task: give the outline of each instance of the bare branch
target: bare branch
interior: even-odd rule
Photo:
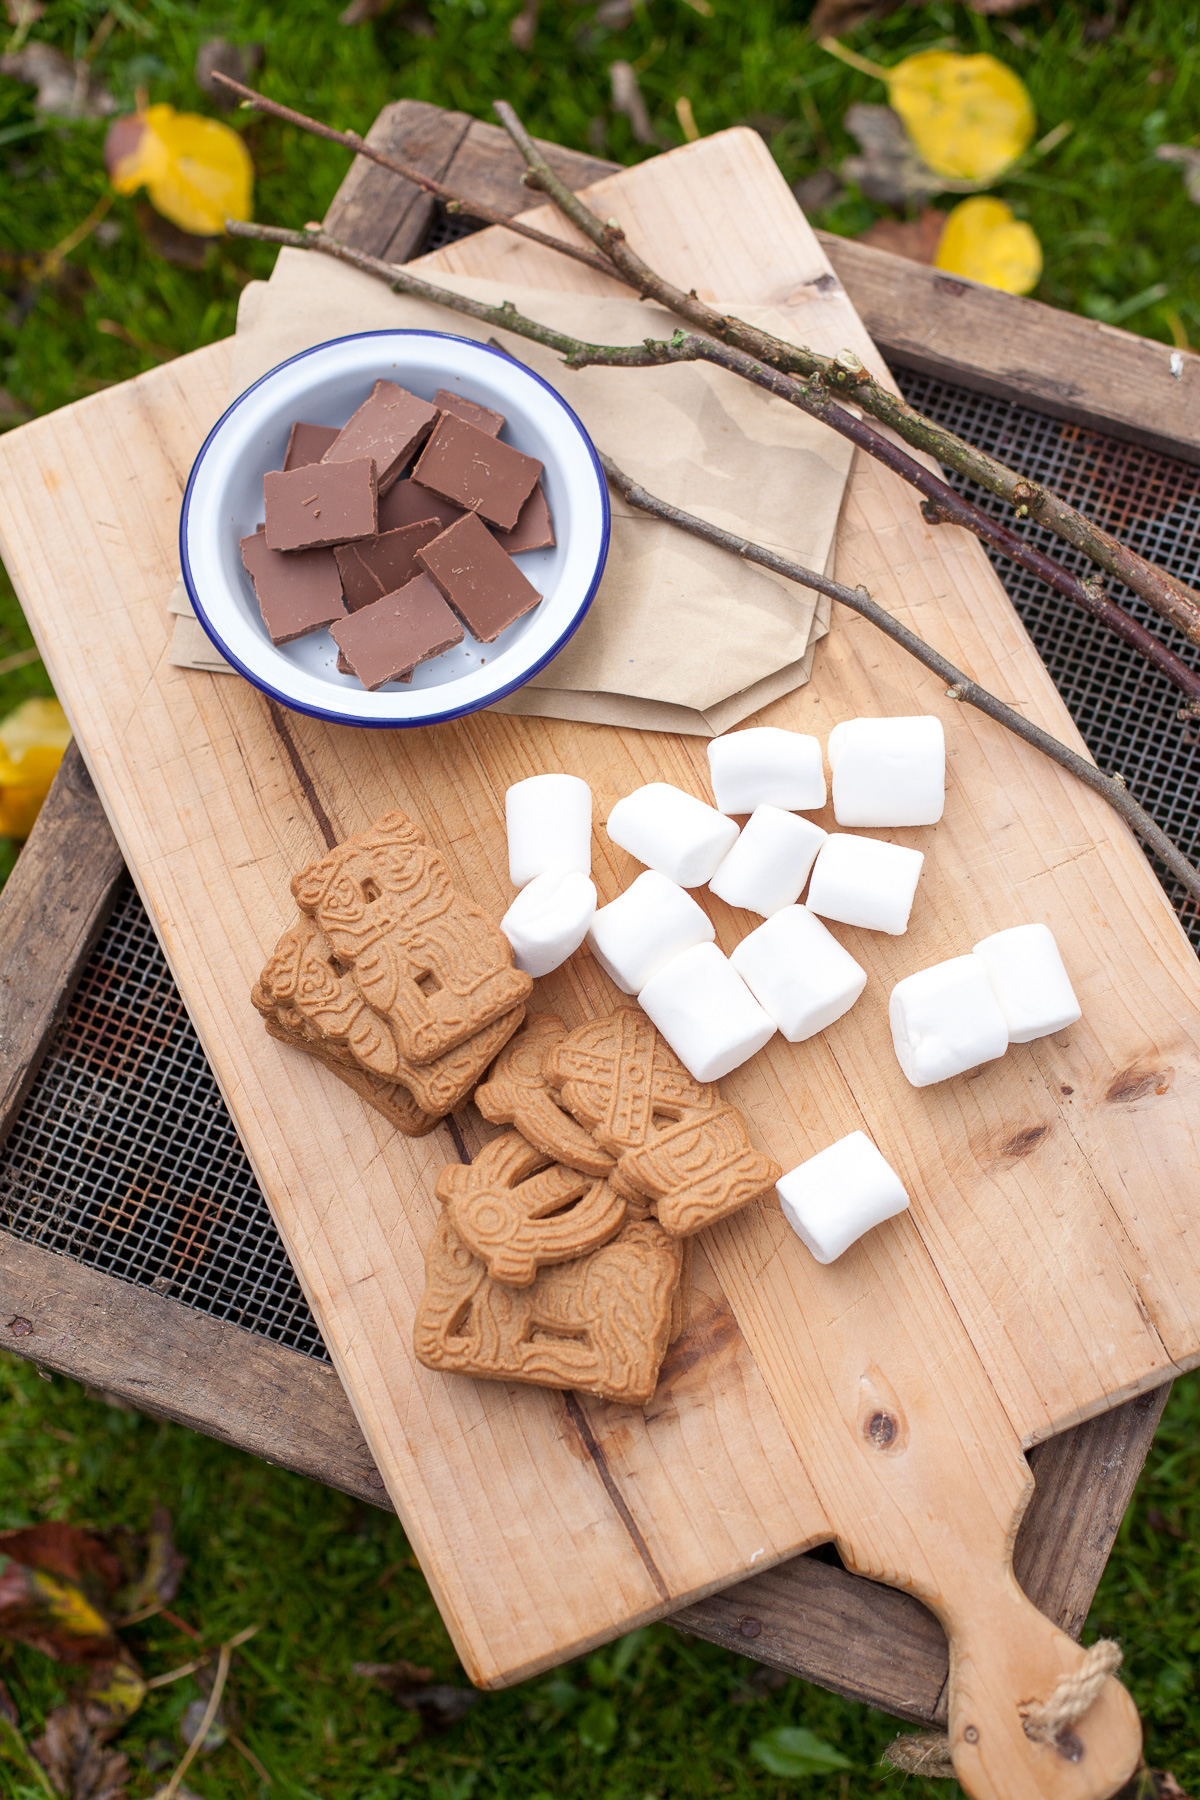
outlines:
[[[1131,795],[1122,777],[1106,775],[1088,760],[979,685],[871,598],[865,587],[851,589],[770,550],[728,532],[651,495],[601,452],[597,452],[610,482],[630,505],[801,585],[828,596],[865,617],[947,685],[947,696],[976,708],[1076,776],[1105,799],[1196,900],[1200,900],[1200,874]]]
[[[213,70],[212,80],[240,95],[245,105],[278,118],[314,135],[343,146],[410,182],[443,202],[449,211],[475,218],[486,224],[499,226],[542,246],[559,252],[611,278],[615,275],[611,265],[587,250],[521,223],[494,209],[458,194],[455,190],[381,151],[355,132],[337,130],[267,97],[220,71]]]
[[[669,340],[646,339],[641,345],[618,347],[586,343],[526,317],[505,301],[500,307],[473,301],[351,247],[317,229],[298,232],[231,221],[226,226],[231,234],[327,253],[385,281],[394,290],[452,308],[494,328],[505,329],[560,353],[569,369],[597,366],[632,368],[704,360],[731,371],[789,402],[867,451],[924,495],[927,519],[960,524],[1082,608],[1123,639],[1187,696],[1189,707],[1200,711],[1200,675],[1092,582],[1086,582],[962,496],[880,432],[838,403],[819,379],[805,381],[771,368],[736,348],[695,333],[676,331]]]
[[[694,327],[784,373],[825,379],[832,389],[850,393],[856,403],[903,438],[1048,527],[1134,591],[1194,643],[1200,646],[1200,594],[1136,553],[1048,489],[1030,481],[927,418],[873,378],[851,351],[834,358],[788,343],[712,307],[659,276],[630,246],[617,219],[602,220],[556,175],[508,102],[496,101],[493,109],[527,162],[526,184],[545,193],[568,220],[577,226],[638,295],[655,299]]]

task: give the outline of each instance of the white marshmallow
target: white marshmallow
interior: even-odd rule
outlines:
[[[945,739],[941,721],[932,716],[897,718],[860,718],[842,722],[832,730],[827,744],[832,777],[832,797],[836,822],[844,826],[915,826],[935,823],[943,816],[945,787]]]
[[[716,806],[724,813],[747,814],[763,803],[792,811],[818,809],[826,803],[826,787],[821,747],[818,738],[774,727],[760,727],[739,731],[710,740],[707,747]]]
[[[828,834],[812,822],[768,804],[757,806],[708,885],[713,893],[731,905],[754,911],[765,917],[797,901],[821,845]]]
[[[617,802],[609,816],[606,827],[611,840],[651,868],[686,888],[698,887],[709,880],[739,834],[736,824],[703,802],[673,786],[662,783],[650,783]]]
[[[597,910],[586,938],[596,960],[624,994],[636,994],[672,958],[694,945],[715,940],[715,927],[705,912],[682,888],[654,870],[647,870],[613,901]]]
[[[914,1087],[925,1087],[956,1076],[1003,1055],[1010,1042],[1004,1016],[994,995],[982,960],[970,954],[945,961],[901,980],[891,992],[889,1014],[894,1046],[903,1073]]]
[[[819,852],[812,873],[807,902],[811,911],[842,923],[898,935],[905,934],[924,858],[921,852],[882,840],[835,834],[828,835]]]
[[[576,870],[551,871],[536,876],[524,886],[500,922],[501,929],[512,945],[516,967],[536,978],[557,969],[583,942],[596,911],[596,888],[588,876]]]
[[[533,776],[510,787],[505,795],[510,879],[518,889],[543,872],[572,870],[589,876],[591,867],[592,793],[587,783],[577,777],[558,772]]]
[[[740,942],[731,954],[731,963],[788,1042],[797,1043],[809,1038],[836,1021],[854,1005],[865,987],[866,973],[812,912],[800,905],[782,908]]]
[[[785,1218],[818,1262],[827,1266],[869,1230],[908,1209],[908,1195],[898,1176],[871,1140],[862,1131],[854,1131],[785,1174],[776,1185]]]
[[[703,943],[686,950],[666,964],[639,993],[639,1003],[696,1080],[713,1082],[748,1060],[771,1039],[776,1029],[774,1021],[765,1013],[721,951],[712,943]]]
[[[998,932],[975,946],[973,953],[984,963],[994,995],[1006,1019],[1010,1043],[1025,1043],[1061,1030],[1080,1019],[1081,1010],[1051,930],[1042,923],[1032,923]]]

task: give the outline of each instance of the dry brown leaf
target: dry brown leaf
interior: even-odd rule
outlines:
[[[925,208],[917,219],[909,221],[880,219],[858,236],[857,241],[922,264],[933,264],[947,216],[945,212],[935,208]]]
[[[536,33],[540,9],[540,0],[525,0],[521,10],[511,21],[509,33],[511,41],[521,50],[528,51],[531,47]]]
[[[926,166],[914,149],[899,115],[887,106],[857,103],[848,108],[844,121],[847,129],[860,145],[862,155],[844,160],[841,171],[845,179],[857,183],[867,197],[885,205],[903,207],[914,202],[920,204],[943,188],[944,182]]]
[[[72,1703],[55,1709],[47,1716],[45,1733],[33,1742],[31,1749],[55,1788],[69,1800],[124,1800],[129,1761],[124,1753],[105,1748],[101,1735],[89,1721],[82,1706]]]
[[[871,18],[883,18],[897,9],[902,0],[819,0],[809,22],[810,33],[814,40],[827,36],[839,36]]]
[[[103,86],[94,81],[85,61],[74,63],[53,46],[40,42],[30,42],[18,51],[0,57],[0,73],[37,87],[35,106],[39,112],[67,118],[106,117],[116,111],[116,103]]]
[[[240,106],[239,97],[213,78],[218,72],[246,85],[263,62],[263,47],[257,43],[241,47],[219,36],[202,44],[197,54],[194,71],[197,84],[218,107],[231,112]]]

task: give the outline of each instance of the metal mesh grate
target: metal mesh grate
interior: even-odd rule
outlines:
[[[0,1223],[18,1236],[257,1331],[308,1354],[325,1357],[324,1346],[136,890],[128,885],[86,969],[64,1022],[0,1156]]]
[[[1124,776],[1134,794],[1192,861],[1200,851],[1200,744],[1195,721],[1179,721],[1181,696],[1170,682],[1144,664],[1099,623],[1000,556],[992,561],[1099,766]],[[1191,584],[1200,581],[1200,468],[1141,447],[1059,421],[1014,403],[961,389],[930,377],[899,370],[903,392],[914,406],[1024,474],[1048,485],[1137,550]],[[1142,600],[1111,580],[1110,594],[1193,668],[1200,667],[1200,651],[1170,629]],[[1044,529],[1022,520],[1022,534],[1079,573],[1094,573],[1093,564]],[[1194,944],[1200,949],[1200,911],[1161,867],[1157,870]],[[1011,525],[1011,509],[970,482],[952,475],[952,484]]]
[[[326,1352],[137,894],[129,887],[91,959],[68,1013],[0,1158],[0,1222],[11,1232],[323,1359]],[[1192,581],[1200,574],[1200,470],[995,399],[900,370],[905,394],[925,411],[1032,476],[1048,481],[1167,567]],[[1100,765],[1124,773],[1142,800],[1190,856],[1200,850],[1200,797],[1196,785],[1197,738],[1177,720],[1178,697],[1166,681],[1137,667],[1116,640],[1031,578],[999,562],[1000,575]],[[435,215],[426,249],[462,235],[461,226]],[[1159,623],[1132,595],[1122,601],[1155,630]],[[1172,639],[1180,653],[1195,661],[1197,652]],[[1184,921],[1200,942],[1194,910]]]

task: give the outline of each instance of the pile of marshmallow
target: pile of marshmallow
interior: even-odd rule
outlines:
[[[820,1033],[850,1010],[865,989],[866,973],[821,920],[899,936],[906,932],[923,865],[923,852],[879,838],[826,831],[798,814],[825,807],[827,794],[821,743],[813,736],[762,726],[710,740],[708,750],[715,807],[669,784],[650,783],[617,802],[606,821],[609,838],[647,866],[623,894],[598,910],[591,868],[592,794],[586,782],[566,774],[537,775],[508,789],[506,805],[511,880],[521,891],[501,922],[519,967],[536,977],[556,969],[586,940],[595,958],[623,993],[633,995],[695,1079],[714,1082],[746,1061],[778,1031],[793,1044]],[[928,1087],[1003,1055],[1007,1048],[1061,1030],[1082,1016],[1052,934],[1044,924],[1029,923],[996,933],[968,952],[903,978],[892,991],[889,1014],[896,1059],[913,1087]],[[943,816],[946,748],[940,720],[927,717],[848,720],[834,727],[827,744],[837,826],[888,828],[933,825]],[[860,1234],[907,1204],[903,1186],[870,1140],[856,1132],[788,1174],[778,1186],[786,1215],[819,1260],[828,1262]],[[714,923],[687,891],[705,885],[722,900],[764,918],[727,957],[716,945]],[[731,814],[749,815],[740,831]]]

